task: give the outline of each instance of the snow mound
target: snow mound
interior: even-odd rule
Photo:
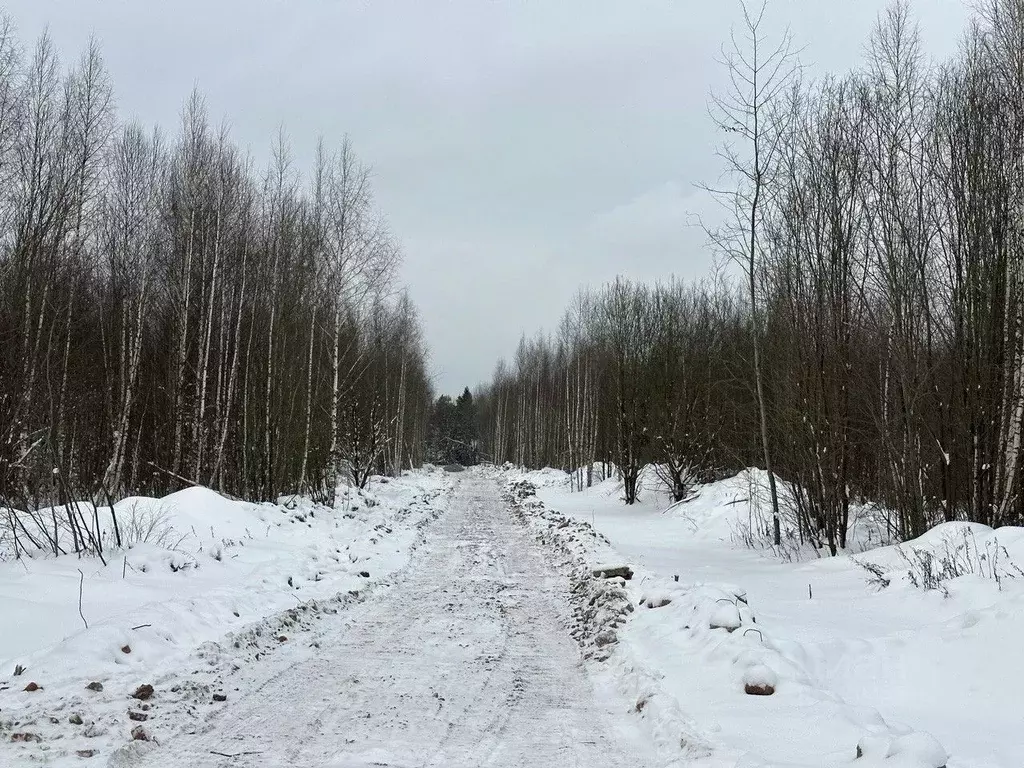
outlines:
[[[518,475],[518,479],[528,481],[538,488],[557,488],[568,487],[570,480],[570,475],[566,472],[562,470],[550,468],[545,468],[538,470],[521,471]]]
[[[1007,582],[1024,578],[1024,528],[1007,526],[995,530],[985,525],[965,522],[950,522],[936,526],[920,537],[902,544],[877,549],[853,559],[868,573],[868,581],[882,590],[893,585],[939,591],[949,596],[950,590],[967,589],[979,582],[989,582],[1000,588]]]
[[[773,692],[778,686],[778,675],[769,667],[764,664],[757,663],[753,663],[743,671],[742,681],[746,688],[771,689]]]
[[[915,732],[906,735],[894,737],[876,736],[868,736],[860,740],[857,747],[858,766],[862,763],[867,766],[879,765],[888,768],[945,768],[948,758],[947,753],[934,737],[929,734],[921,732]]]
[[[422,528],[440,514],[450,482],[441,474],[416,473],[348,493],[336,510],[292,497],[283,504],[254,504],[228,499],[202,487],[185,490],[160,499],[132,497],[106,509],[104,535],[114,542],[113,519],[117,518],[126,547],[105,549],[106,565],[98,557],[58,556],[41,549],[0,564],[0,686],[5,701],[0,716],[0,735],[15,722],[47,722],[38,711],[68,708],[89,695],[85,686],[93,681],[122,696],[139,684],[174,670],[191,651],[230,632],[241,633],[268,617],[295,609],[299,606],[359,590],[402,567],[423,538]],[[0,765],[21,764],[7,759],[8,738],[0,738]],[[29,681],[39,684],[40,691],[23,691]],[[116,705],[121,719],[123,697]]]
[[[626,586],[631,583],[620,577],[604,578],[596,575],[602,562],[621,562],[621,558],[607,557],[611,552],[608,540],[586,521],[574,519],[548,507],[536,495],[536,487],[514,475],[506,483],[505,497],[515,515],[534,532],[538,540],[547,546],[555,564],[570,573],[574,623],[571,633],[580,644],[584,659],[607,663],[613,684],[623,693],[636,702],[635,710],[649,726],[652,739],[658,749],[672,760],[682,757],[698,759],[709,757],[713,751],[709,743],[693,725],[674,697],[664,695],[659,671],[651,667],[641,653],[637,655],[632,647],[620,644],[620,633],[635,611],[634,604],[635,597]],[[673,609],[672,596],[668,590],[655,589],[640,603],[660,606],[659,613]]]
[[[735,535],[742,523],[757,525],[757,505],[768,511],[767,474],[754,470],[695,488],[690,500],[674,506],[650,492],[632,507],[622,506],[616,481],[610,480],[578,493],[560,489],[534,489],[523,511],[540,540],[558,547],[571,544],[577,563],[629,563],[635,576],[608,589],[629,600],[636,609],[618,616],[593,611],[593,616],[610,616],[614,636],[600,667],[629,696],[667,759],[696,758],[699,764],[786,766],[794,768],[933,768],[947,765],[944,748],[931,736],[903,723],[918,724],[921,697],[940,702],[942,685],[920,687],[923,679],[915,668],[915,684],[900,685],[894,670],[911,663],[926,671],[931,647],[922,645],[922,657],[910,659],[902,632],[925,622],[935,626],[934,601],[916,608],[902,599],[885,600],[865,585],[864,573],[849,557],[823,558],[810,551],[811,561],[783,563],[774,551],[750,548]],[[1013,621],[999,617],[1012,610],[1005,599],[990,611],[976,610],[966,619],[952,605],[937,622],[945,638],[956,637],[970,621],[1012,637]],[[574,528],[559,522],[564,510],[571,522],[586,522],[610,538],[562,536]],[[605,599],[597,587],[580,591],[585,604]],[[926,718],[945,741],[957,733]],[[968,768],[975,765],[950,758],[948,768]],[[910,711],[903,701],[919,703]]]

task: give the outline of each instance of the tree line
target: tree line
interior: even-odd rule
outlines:
[[[478,464],[480,459],[477,409],[471,392],[468,387],[453,401],[449,395],[441,395],[434,404],[431,414],[428,432],[427,459],[435,464],[472,466]]]
[[[63,66],[48,36],[22,51],[9,21],[0,26],[0,505],[24,509],[82,498],[107,501],[128,493],[158,494],[195,482],[254,501],[299,491],[330,500],[339,474],[362,485],[372,472],[394,473],[422,462],[432,396],[417,311],[395,283],[400,250],[373,200],[370,173],[345,139],[336,150],[320,141],[309,173],[299,173],[283,132],[276,138],[265,169],[234,144],[226,128],[213,125],[199,93],[186,100],[174,135],[117,119],[113,89],[98,46],[92,43],[74,66]]]
[[[761,14],[745,9],[745,24],[725,51],[731,86],[714,98],[714,113],[726,139],[722,152],[727,182],[712,191],[726,206],[727,223],[711,232],[711,242],[743,278],[646,286],[623,280],[579,296],[556,333],[522,342],[512,364],[502,363],[478,396],[485,449],[501,461],[572,469],[613,461],[623,480],[627,504],[635,500],[639,468],[654,462],[678,499],[698,480],[753,465],[770,467],[787,486],[791,514],[802,535],[834,552],[843,547],[852,504],[871,500],[890,510],[893,535],[914,538],[938,522],[961,519],[999,525],[1024,521],[1020,474],[1024,371],[1024,0],[985,0],[976,11],[955,58],[932,64],[923,54],[918,30],[904,2],[881,14],[867,47],[865,63],[853,72],[812,81],[801,76],[786,41],[769,45]]]

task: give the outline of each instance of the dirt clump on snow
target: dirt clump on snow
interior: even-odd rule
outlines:
[[[15,732],[10,736],[10,741],[16,743],[38,743],[42,742],[42,737],[38,734],[30,732]]]
[[[132,698],[142,701],[150,699],[154,693],[154,689],[152,685],[148,684],[141,684],[132,695]]]

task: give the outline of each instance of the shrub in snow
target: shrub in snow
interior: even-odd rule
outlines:
[[[181,538],[171,523],[171,511],[166,505],[152,499],[133,499],[116,505],[121,534],[123,548],[128,549],[141,544],[147,544],[164,549],[172,549],[181,544]]]
[[[869,585],[879,590],[889,587],[892,579],[887,575],[888,571],[880,564],[862,560],[856,558],[852,558],[852,562],[859,566],[867,573],[866,580]]]
[[[854,562],[867,572],[867,583],[879,589],[885,589],[896,579],[904,580],[913,587],[927,591],[938,591],[949,597],[946,582],[970,575],[994,581],[1001,589],[1003,581],[1024,576],[1024,569],[1017,565],[991,529],[959,523],[939,526],[913,542],[888,550],[896,555],[896,565],[891,565],[854,558]],[[980,544],[975,533],[975,527],[988,532]]]
[[[186,553],[176,552],[170,554],[167,560],[170,570],[175,573],[199,568],[199,562]]]

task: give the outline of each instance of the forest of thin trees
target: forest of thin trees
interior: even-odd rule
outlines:
[[[891,511],[892,535],[910,539],[940,521],[963,519],[994,525],[1022,523],[1021,432],[1024,409],[1024,0],[982,0],[955,60],[935,65],[922,52],[918,30],[905,4],[897,3],[879,18],[859,70],[811,82],[802,77],[785,41],[770,45],[759,14],[751,12],[725,52],[731,87],[714,98],[713,111],[727,141],[723,147],[726,175],[713,194],[726,204],[728,223],[708,234],[730,268],[715,281],[642,285],[624,279],[580,295],[555,333],[522,342],[512,364],[503,363],[477,397],[484,449],[497,460],[575,470],[601,461],[615,463],[628,503],[636,499],[639,469],[653,462],[678,499],[697,481],[749,466],[769,466],[785,485],[802,534],[835,552],[843,547],[852,504],[871,500]],[[573,476],[586,484],[585,468]]]
[[[339,474],[361,485],[371,473],[395,473],[422,461],[432,395],[426,371],[426,354],[415,309],[394,281],[401,253],[373,201],[370,174],[345,139],[335,149],[321,142],[310,171],[300,175],[282,131],[264,168],[233,143],[227,130],[212,124],[198,93],[184,104],[178,129],[170,134],[118,120],[113,89],[97,45],[91,45],[72,67],[62,64],[47,36],[23,50],[7,22],[0,30],[0,507],[27,509],[76,499],[115,500],[128,493],[160,494],[195,482],[254,501],[300,491],[330,500]]]

